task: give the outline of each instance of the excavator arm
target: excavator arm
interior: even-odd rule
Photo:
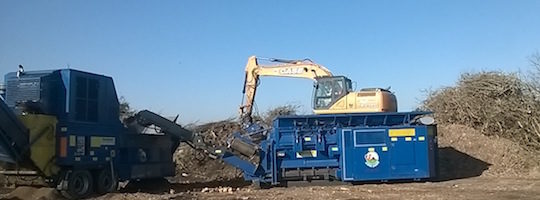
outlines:
[[[323,66],[317,64],[308,59],[300,60],[269,59],[264,59],[279,64],[273,65],[259,65],[258,60],[264,60],[262,58],[258,58],[255,56],[250,56],[245,69],[245,75],[243,91],[244,96],[242,100],[242,104],[240,107],[240,115],[242,123],[247,124],[251,124],[253,121],[252,116],[253,106],[257,88],[259,83],[259,77],[262,76],[288,77],[293,78],[303,78],[315,80],[318,77],[329,77],[333,75],[328,69]]]

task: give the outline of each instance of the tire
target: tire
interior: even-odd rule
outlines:
[[[65,196],[70,199],[79,199],[87,197],[93,192],[93,180],[92,176],[90,172],[86,170],[74,170],[68,175],[67,184],[67,189],[63,192],[64,196]]]
[[[113,192],[117,190],[118,184],[118,180],[116,176],[113,177],[110,170],[108,169],[103,169],[98,171],[95,178],[95,189],[98,194],[103,194]]]

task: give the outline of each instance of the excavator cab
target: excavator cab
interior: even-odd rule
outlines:
[[[315,110],[322,109],[327,109],[331,107],[335,102],[343,97],[353,90],[351,80],[344,76],[333,76],[331,77],[321,77],[315,78],[316,80],[314,87],[313,107]]]

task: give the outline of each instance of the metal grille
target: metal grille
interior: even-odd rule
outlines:
[[[34,101],[40,101],[40,77],[33,77],[31,78],[27,78],[15,79],[7,80],[6,95],[6,102],[10,107],[14,107],[17,102]]]

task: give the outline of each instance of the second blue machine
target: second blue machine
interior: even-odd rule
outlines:
[[[437,154],[437,130],[431,117],[426,117],[427,112],[403,112],[401,113],[366,113],[331,115],[286,116],[275,119],[272,128],[264,130],[258,127],[250,127],[247,134],[237,134],[229,143],[234,153],[224,151],[221,156],[226,162],[243,170],[245,179],[256,183],[276,185],[298,180],[309,181],[323,179],[352,182],[365,181],[384,181],[402,179],[419,180],[432,178],[436,176]],[[266,138],[259,142],[255,141],[256,135],[263,135],[266,131]]]

